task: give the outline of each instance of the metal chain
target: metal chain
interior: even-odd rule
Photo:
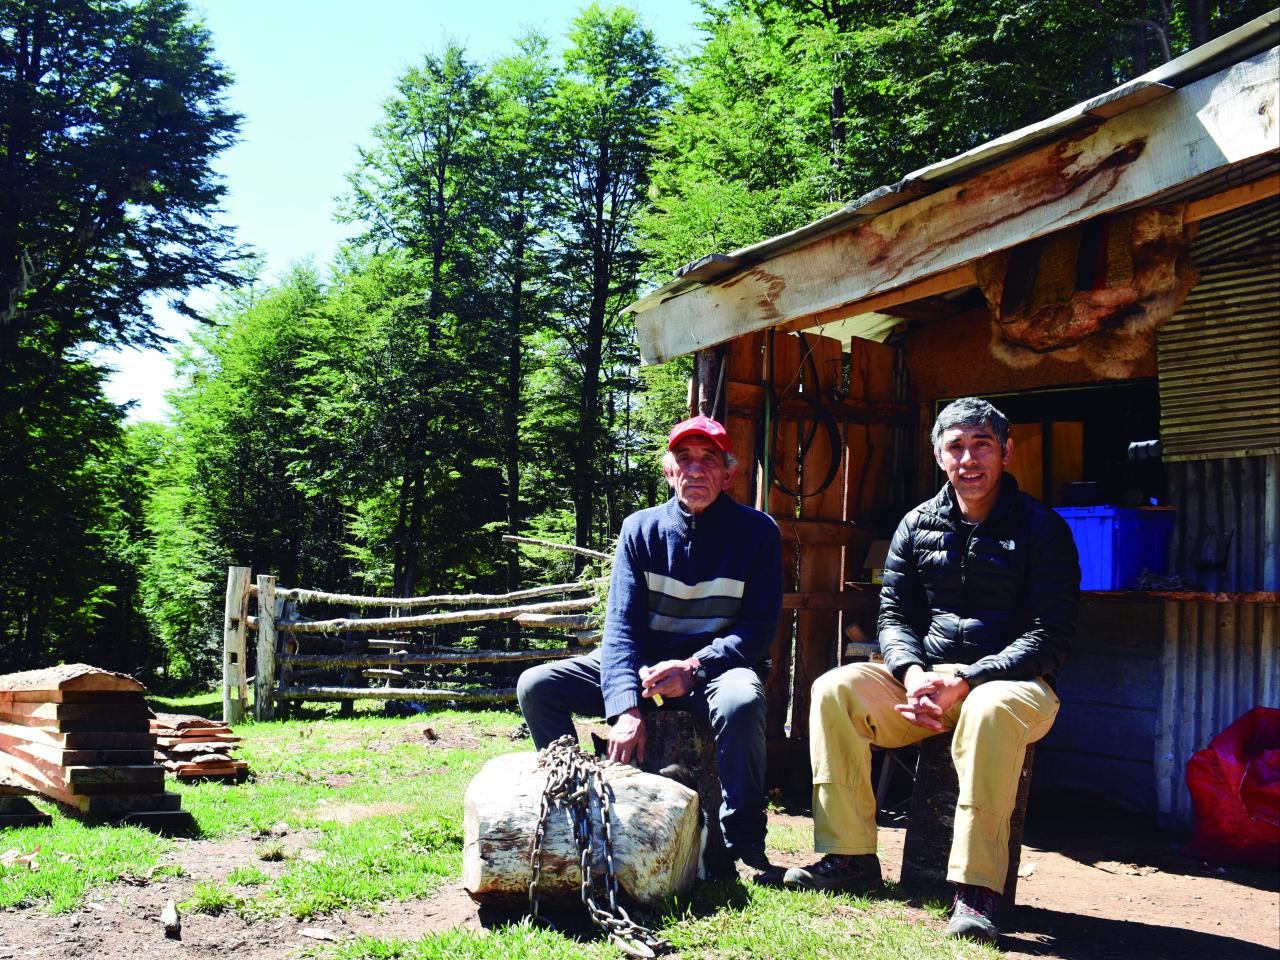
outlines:
[[[612,791],[603,781],[601,761],[583,752],[573,737],[564,735],[538,753],[538,768],[547,772],[530,861],[532,870],[529,888],[529,912],[534,921],[549,922],[539,916],[539,892],[547,818],[553,809],[567,809],[571,818],[574,841],[579,857],[581,899],[591,919],[620,950],[634,957],[653,958],[670,949],[670,944],[648,928],[633,921],[618,901],[618,882],[615,868],[612,828]],[[606,907],[598,903],[595,894],[596,879],[594,875],[595,829],[589,808],[592,795],[599,799],[604,859],[603,887],[609,901]]]

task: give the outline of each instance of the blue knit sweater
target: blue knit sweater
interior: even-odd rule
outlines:
[[[674,497],[664,505],[636,512],[624,520],[613,567],[602,649],[602,688],[606,716],[611,719],[640,703],[639,667],[696,655],[710,678],[736,666],[753,667],[767,657],[781,611],[781,547],[778,526],[768,515],[741,505],[723,493],[696,517],[684,509]]]

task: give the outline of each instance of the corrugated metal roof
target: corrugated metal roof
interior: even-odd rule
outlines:
[[[771,257],[866,220],[946,186],[1070,132],[1143,105],[1167,92],[1187,85],[1274,45],[1280,20],[1280,10],[1274,10],[1127,83],[1048,118],[995,139],[955,157],[918,169],[894,184],[882,186],[831,213],[797,229],[739,249],[729,254],[710,254],[678,269],[676,278],[627,307],[625,312],[641,313],[694,288],[724,278]]]

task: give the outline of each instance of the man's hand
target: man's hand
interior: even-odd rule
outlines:
[[[924,669],[918,665],[912,665],[903,679],[907,694],[907,703],[895,705],[895,709],[909,721],[930,731],[941,732],[945,729],[941,718],[957,702],[963,699],[970,691],[968,681],[963,678],[947,677]]]
[[[638,673],[642,682],[641,696],[651,698],[657,695],[663,697],[679,697],[688,693],[695,685],[693,673],[696,664],[692,659],[663,661],[651,667],[642,667]]]
[[[638,708],[631,708],[618,716],[610,731],[607,756],[609,760],[624,764],[633,762],[637,765],[643,762],[647,735],[644,721]]]

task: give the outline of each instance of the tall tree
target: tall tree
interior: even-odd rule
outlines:
[[[12,408],[49,383],[74,349],[82,344],[155,345],[159,342],[147,298],[158,291],[180,295],[195,286],[233,280],[228,268],[235,257],[227,229],[209,220],[225,190],[211,168],[214,157],[233,142],[239,117],[223,106],[228,77],[213,56],[208,32],[191,21],[185,0],[1,0],[0,5],[0,361],[13,381],[0,397],[3,408]]]
[[[179,299],[191,287],[231,279],[235,251],[228,229],[211,220],[224,190],[211,163],[233,141],[239,117],[224,106],[228,77],[213,56],[210,39],[179,0],[0,0],[0,581],[0,651],[8,664],[33,664],[81,652],[109,666],[135,647],[124,632],[101,644],[101,630],[135,630],[131,565],[139,506],[135,470],[121,448],[124,411],[101,394],[106,371],[85,356],[95,346],[154,346],[161,341],[151,314],[152,295],[166,292]]]
[[[503,341],[507,359],[502,415],[508,534],[519,534],[522,522],[520,413],[523,405],[524,362],[522,341],[547,305],[547,277],[550,251],[543,239],[555,211],[551,190],[555,173],[551,100],[557,74],[549,59],[547,38],[528,32],[517,41],[517,52],[498,60],[490,70],[491,111],[488,119],[489,181],[492,185],[490,222],[496,241],[496,275],[502,288],[495,299],[505,316]],[[518,550],[508,554],[508,588],[514,590],[519,586],[520,566]]]
[[[637,290],[641,257],[636,245],[637,216],[646,201],[653,137],[668,96],[664,60],[651,31],[642,26],[635,12],[621,7],[605,9],[593,4],[574,20],[556,99],[556,128],[562,138],[559,147],[563,167],[563,244],[558,271],[568,343],[579,373],[576,429],[572,445],[572,484],[576,542],[591,543],[596,516],[597,462],[601,449],[601,369],[607,338],[627,334],[619,311]]]
[[[485,156],[482,120],[489,98],[477,68],[457,44],[448,44],[440,56],[429,55],[399,78],[396,93],[384,103],[384,119],[374,128],[376,146],[360,152],[360,168],[350,176],[345,218],[367,225],[361,239],[376,249],[396,246],[425,267],[426,303],[418,318],[425,333],[416,383],[405,385],[424,399],[448,388],[461,355],[440,348],[446,333],[454,337],[451,347],[475,346],[456,337],[473,312],[478,269],[475,240],[480,229],[480,203],[483,197],[482,164]],[[395,589],[399,595],[411,595],[420,575],[418,565],[431,486],[450,471],[460,425],[456,411],[439,399],[421,409],[422,416],[403,418],[397,446],[402,461],[396,529]]]

